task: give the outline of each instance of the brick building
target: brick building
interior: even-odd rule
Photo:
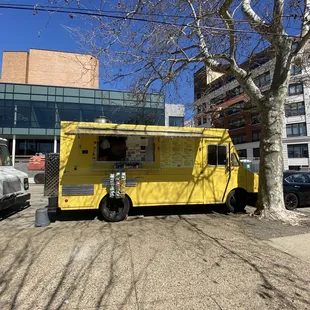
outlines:
[[[3,53],[2,68],[2,74],[0,80],[0,82],[26,84],[43,85],[69,87],[88,88],[99,89],[99,60],[91,55],[36,49],[30,49],[30,52],[17,51],[8,51]]]
[[[194,104],[195,108],[195,125],[199,127],[219,127],[229,129],[229,132],[241,158],[251,160],[256,171],[258,170],[260,154],[259,150],[260,134],[260,116],[256,108],[251,105],[251,103],[236,80],[231,76],[222,76],[209,82],[206,77],[208,74],[204,67],[194,74],[195,85],[194,92],[195,100]],[[284,169],[299,169],[303,167],[309,168],[310,128],[310,98],[309,77],[307,68],[296,65],[292,65],[291,76],[286,102],[284,114],[283,145]],[[263,92],[269,89],[273,74],[274,63],[274,59],[267,50],[258,55],[256,59],[249,64],[245,64],[250,70],[255,83]]]

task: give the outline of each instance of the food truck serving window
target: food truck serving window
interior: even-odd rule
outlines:
[[[226,146],[220,145],[208,145],[208,154],[207,152],[208,160],[208,165],[211,165],[216,166],[214,165],[225,166],[226,164]]]
[[[98,140],[98,161],[110,161],[117,162],[115,161],[142,162],[154,162],[155,158],[154,147],[154,137],[128,136],[129,137],[107,136],[100,136]]]

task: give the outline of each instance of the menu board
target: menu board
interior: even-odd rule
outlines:
[[[154,161],[154,138],[129,136],[126,141],[126,160],[129,161],[141,161],[146,162],[144,161],[150,162]]]
[[[161,138],[160,153],[160,163],[162,168],[169,167],[192,167],[194,163],[194,139],[172,138]]]

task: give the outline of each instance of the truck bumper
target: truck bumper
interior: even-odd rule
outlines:
[[[17,205],[22,205],[26,203],[30,198],[31,197],[30,193],[25,193],[11,198],[0,201],[0,211],[11,207]]]

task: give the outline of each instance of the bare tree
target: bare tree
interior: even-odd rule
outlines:
[[[96,56],[101,57],[104,64],[112,64],[113,68],[107,66],[106,73],[111,73],[116,79],[130,77],[134,89],[158,90],[172,82],[177,83],[181,77],[196,70],[202,64],[211,70],[226,75],[233,75],[244,90],[252,105],[256,106],[261,116],[261,127],[259,193],[256,214],[270,218],[290,221],[296,219],[296,214],[285,210],[282,185],[283,169],[282,134],[284,105],[290,77],[290,68],[304,50],[310,36],[308,28],[309,18],[310,0],[299,1],[291,0],[275,0],[271,1],[247,0],[234,1],[230,0],[170,0],[163,1],[139,0],[119,1],[114,7],[115,1],[101,1],[89,0],[86,7],[81,7],[82,3],[76,0],[66,1],[57,0],[52,2],[60,5],[64,4],[72,10],[70,17],[77,16],[83,9],[84,28],[67,28],[73,34],[78,36],[83,47],[88,47]],[[250,68],[242,65],[245,62],[251,63],[258,52],[267,49],[274,60],[274,73],[269,91],[263,93],[254,83]]]

